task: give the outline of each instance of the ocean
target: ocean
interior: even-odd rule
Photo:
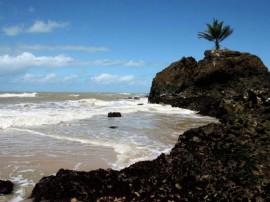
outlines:
[[[55,174],[60,168],[89,171],[93,169],[104,168],[121,169],[139,161],[153,159],[162,153],[169,153],[177,141],[179,135],[188,129],[201,126],[218,120],[200,115],[193,111],[179,108],[173,108],[169,105],[149,104],[146,94],[134,94],[124,93],[120,94],[106,93],[6,93],[0,93],[0,179],[10,180],[16,185],[12,195],[0,196],[0,202],[8,201],[13,202],[23,201],[29,197],[35,184],[44,176]],[[115,118],[108,118],[108,112],[120,112],[123,117]]]

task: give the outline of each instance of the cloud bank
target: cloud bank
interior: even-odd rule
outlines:
[[[73,58],[62,55],[52,56],[36,56],[31,53],[27,52],[25,52],[21,54],[16,56],[11,56],[7,54],[0,56],[0,74],[8,73],[10,72],[19,71],[32,67],[61,67],[70,65],[74,60]]]
[[[57,67],[78,66],[76,67],[83,66],[89,67],[98,66],[120,66],[135,67],[144,66],[145,62],[142,60],[116,60],[106,59],[89,61],[85,61],[75,60],[74,58],[67,56],[63,55],[49,56],[36,56],[33,54],[29,52],[24,52],[20,54],[15,56],[14,56],[7,54],[0,56],[0,72],[4,70],[11,70],[22,69],[32,67],[45,67],[49,68],[53,67]]]
[[[61,55],[47,56],[38,56],[30,52],[23,52],[17,55],[12,55],[8,54],[0,55],[0,76],[4,76],[16,75],[23,73],[29,72],[29,70],[34,69],[37,71],[39,67],[41,71],[51,71],[54,69],[62,69],[66,68],[66,70],[69,71],[67,68],[73,68],[78,69],[83,68],[85,69],[103,67],[105,68],[110,67],[115,67],[116,69],[123,68],[135,68],[146,65],[143,60],[113,60],[109,59],[91,60],[79,60],[69,56],[60,54]],[[101,84],[117,83],[126,81],[131,82],[134,76],[129,75],[125,76],[121,76],[104,73],[98,76],[93,77],[90,79],[94,82]],[[75,78],[74,76],[65,78],[66,81],[71,80]]]

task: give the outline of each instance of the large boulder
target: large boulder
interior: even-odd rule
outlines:
[[[220,117],[227,111],[224,111],[223,107],[219,107],[223,99],[230,99],[234,96],[245,93],[251,89],[256,90],[260,89],[266,91],[269,87],[269,74],[268,70],[257,56],[247,53],[242,53],[237,51],[221,50],[211,51],[205,51],[205,58],[197,63],[193,57],[183,58],[177,62],[173,63],[162,71],[158,73],[153,80],[151,90],[150,89],[149,101],[153,103],[163,103],[170,104],[174,106],[187,108],[199,111],[202,114],[212,115]]]

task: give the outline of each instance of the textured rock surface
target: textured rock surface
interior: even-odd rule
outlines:
[[[270,74],[259,58],[250,54],[223,50],[214,52],[206,51],[204,60],[197,62],[192,58],[184,58],[178,62],[174,63],[157,75],[153,82],[150,94],[149,101],[159,103],[163,102],[179,107],[183,107],[198,110],[202,114],[215,116],[220,119],[221,124],[212,124],[187,131],[181,136],[169,155],[162,154],[155,160],[135,163],[129,167],[119,171],[109,170],[98,170],[87,172],[79,172],[61,169],[55,176],[44,177],[35,187],[32,194],[36,201],[44,200],[57,201],[61,200],[67,201],[73,198],[82,201],[214,201],[265,201],[270,200]]]
[[[262,90],[267,91],[269,88],[269,72],[260,59],[256,56],[246,53],[242,53],[235,51],[219,50],[221,51],[205,51],[205,58],[197,63],[193,57],[183,58],[179,61],[172,64],[161,72],[157,74],[153,81],[148,101],[156,103],[162,102],[191,109],[198,110],[201,114],[205,114],[220,117],[224,115],[224,109],[220,106],[220,102],[225,99],[235,99],[232,97],[242,94],[247,93],[248,90]]]

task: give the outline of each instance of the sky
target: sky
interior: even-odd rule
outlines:
[[[7,92],[87,92],[146,93],[150,91],[152,81],[155,75],[173,62],[185,57],[192,56],[198,61],[204,58],[204,50],[214,49],[214,43],[198,38],[198,32],[206,30],[206,23],[212,23],[213,18],[224,21],[224,25],[230,25],[234,30],[233,34],[221,43],[221,47],[254,54],[260,57],[266,66],[270,68],[270,0],[226,0],[221,1],[211,0],[83,0],[0,0],[0,91]]]

